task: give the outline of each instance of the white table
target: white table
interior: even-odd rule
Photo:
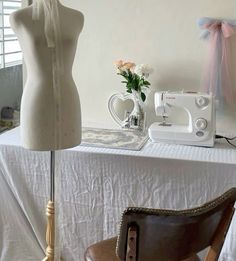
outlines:
[[[83,252],[88,245],[99,240],[112,236],[117,233],[121,212],[128,206],[138,206],[182,209],[196,206],[219,195],[231,187],[236,185],[236,150],[224,143],[219,143],[213,148],[200,148],[176,145],[154,144],[148,142],[141,151],[129,151],[84,147],[79,147],[58,153],[57,176],[59,194],[56,199],[60,199],[58,218],[59,239],[63,254],[67,261],[83,261]],[[19,128],[0,135],[0,200],[0,233],[3,237],[3,245],[0,244],[0,260],[39,260],[43,257],[44,241],[44,229],[46,222],[44,215],[44,211],[49,191],[49,153],[28,151],[20,147]],[[221,261],[236,261],[236,223],[234,219],[221,255]],[[22,234],[27,235],[22,239]]]

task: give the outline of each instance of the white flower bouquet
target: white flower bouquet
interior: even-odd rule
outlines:
[[[126,90],[128,93],[132,93],[133,91],[137,92],[140,96],[143,103],[146,99],[145,89],[150,87],[150,82],[146,80],[149,76],[153,71],[153,70],[150,66],[145,64],[135,65],[135,63],[131,62],[124,62],[123,60],[119,60],[115,62],[115,65],[117,69],[117,74],[123,76],[125,79],[122,83],[126,84]]]

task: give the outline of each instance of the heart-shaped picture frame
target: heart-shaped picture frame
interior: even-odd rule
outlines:
[[[108,108],[111,115],[114,120],[119,126],[124,127],[124,126],[128,119],[128,117],[124,118],[123,120],[121,119],[120,118],[116,112],[115,107],[115,105],[114,107],[116,101],[119,100],[123,101],[123,102],[127,100],[132,100],[133,103],[133,95],[128,93],[117,93],[113,95],[109,98],[108,104]],[[134,109],[133,107],[131,115]]]

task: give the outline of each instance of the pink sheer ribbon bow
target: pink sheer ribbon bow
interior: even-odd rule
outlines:
[[[235,97],[231,75],[231,58],[230,37],[236,33],[236,21],[219,20],[208,18],[201,18],[198,22],[199,27],[204,30],[200,38],[209,39],[209,57],[208,66],[204,76],[204,90],[209,93],[212,92],[215,96],[220,102],[225,102],[229,104],[234,101]]]

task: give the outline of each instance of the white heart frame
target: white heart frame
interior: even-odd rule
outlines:
[[[115,100],[119,99],[123,101],[128,100],[132,100],[134,103],[133,96],[134,95],[127,93],[119,93],[112,95],[109,99],[108,104],[108,108],[110,113],[112,117],[119,126],[124,127],[125,123],[128,121],[128,117],[126,117],[123,121],[120,119],[115,111],[114,104]],[[131,113],[131,115],[134,109],[134,107]]]

